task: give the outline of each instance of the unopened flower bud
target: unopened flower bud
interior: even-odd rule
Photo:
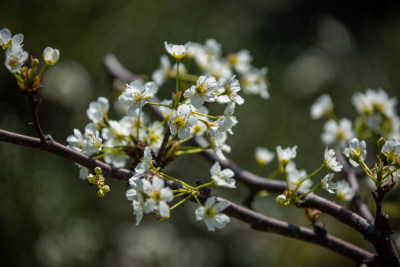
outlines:
[[[87,177],[88,182],[92,184],[95,183],[95,176],[93,174],[89,174]]]
[[[377,142],[378,147],[378,151],[381,151],[383,146],[385,145],[386,141],[384,137],[381,137]]]
[[[358,163],[359,163],[361,158],[361,153],[362,155],[361,151],[356,150],[352,148],[350,150],[350,158],[354,161]]]
[[[276,198],[276,203],[280,205],[287,205],[288,203],[287,197],[285,195],[281,194],[282,195],[278,195]]]
[[[110,188],[108,185],[105,185],[101,187],[100,190],[101,190],[105,193],[110,192],[111,189]]]
[[[102,171],[101,167],[96,167],[94,170],[97,175],[99,175],[103,172]]]
[[[105,192],[101,189],[99,190],[98,191],[98,196],[100,197],[104,197],[105,196]]]
[[[43,52],[43,56],[44,60],[47,65],[51,66],[55,65],[58,61],[59,60],[59,56],[60,54],[58,49],[55,49],[50,47],[46,47]]]

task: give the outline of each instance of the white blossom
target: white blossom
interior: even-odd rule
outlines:
[[[356,138],[354,138],[348,142],[348,147],[345,148],[343,152],[345,155],[345,156],[349,158],[349,162],[350,162],[352,166],[356,167],[360,165],[352,159],[351,158],[351,153],[355,153],[361,156],[361,159],[364,161],[366,159],[367,153],[366,147],[366,143],[364,140],[360,141]]]
[[[236,53],[229,55],[228,58],[229,62],[235,70],[237,72],[240,74],[248,72],[251,67],[251,64],[250,64],[252,60],[253,59],[248,50],[244,49]]]
[[[179,106],[177,110],[173,110],[170,117],[169,122],[170,131],[174,135],[178,134],[177,135],[179,139],[185,139],[189,138],[191,128],[195,126],[197,122],[197,120],[196,116],[191,115],[192,110],[192,106],[185,104]]]
[[[342,170],[343,166],[340,162],[338,162],[335,156],[335,152],[333,149],[329,149],[329,151],[327,146],[324,153],[324,163],[326,167],[335,172],[339,172]]]
[[[268,164],[274,159],[275,155],[274,153],[270,151],[266,148],[261,147],[257,147],[255,151],[255,158],[257,162],[257,164],[262,165],[266,165]]]
[[[245,93],[253,94],[257,94],[261,96],[262,98],[267,99],[269,98],[268,87],[266,76],[268,69],[264,67],[265,68],[259,69],[253,68],[248,71],[247,73],[243,74],[242,81],[242,88]]]
[[[302,189],[308,190],[310,189],[312,185],[312,180],[308,179],[303,182],[302,182],[308,175],[306,171],[304,170],[297,170],[296,168],[296,164],[292,161],[287,164],[287,165],[285,169],[288,178],[289,184],[292,187],[296,187],[300,184],[299,188]]]
[[[109,107],[109,103],[107,98],[103,97],[98,97],[97,101],[95,103],[94,101],[89,104],[89,108],[87,109],[86,113],[89,119],[93,121],[95,123],[99,123],[103,121],[103,116],[108,113]]]
[[[164,43],[166,51],[178,60],[180,60],[185,56],[187,51],[190,44],[189,42],[184,45],[179,45],[169,44],[165,41]]]
[[[216,132],[215,136],[210,139],[214,151],[218,157],[222,160],[226,160],[226,158],[223,153],[223,151],[230,153],[231,149],[231,147],[225,143],[227,139],[227,135],[226,132]]]
[[[228,80],[224,79],[220,79],[220,87],[217,92],[218,92],[217,102],[220,103],[228,103],[232,101],[240,105],[244,103],[244,99],[239,95],[236,93],[241,90],[239,82],[235,77],[235,74],[228,79]]]
[[[279,146],[276,148],[278,161],[285,165],[295,158],[296,156],[296,154],[297,146],[291,147],[293,148],[288,147],[284,149],[281,148],[281,146]]]
[[[339,183],[336,183],[332,182],[334,175],[333,173],[329,173],[321,180],[323,188],[329,192],[329,193],[333,194],[335,190],[339,188]]]
[[[145,213],[156,211],[159,213],[162,218],[168,218],[170,214],[170,209],[167,203],[173,200],[173,194],[172,190],[168,187],[164,187],[164,180],[153,175],[151,185],[148,180],[143,180],[143,190],[149,197],[145,199],[144,205],[144,209]]]
[[[6,56],[5,65],[7,68],[11,73],[15,73],[19,71],[22,67],[25,62],[28,58],[28,54],[27,52],[23,50],[22,46],[14,46],[11,48],[10,46],[6,51]]]
[[[312,120],[313,119],[318,119],[332,112],[333,108],[333,103],[331,98],[328,94],[324,94],[319,97],[316,100],[313,105],[312,104],[310,111]]]
[[[214,76],[200,76],[197,81],[196,85],[191,86],[191,88],[187,89],[184,93],[184,97],[186,97],[190,98],[191,103],[194,107],[198,108],[202,106],[205,102],[214,102],[217,96],[215,92],[218,88],[218,84]]]
[[[221,170],[221,167],[218,161],[214,163],[214,164],[210,170],[211,178],[218,186],[226,187],[231,188],[236,188],[235,184],[235,180],[233,179],[234,173],[231,169],[227,169]]]
[[[338,187],[336,191],[336,195],[338,199],[347,201],[351,201],[353,198],[355,194],[355,191],[346,180],[342,180],[338,182]]]
[[[381,152],[386,156],[389,163],[393,162],[393,160],[394,160],[400,156],[400,142],[397,141],[393,139],[389,139],[391,140],[386,141],[383,147],[382,148]]]
[[[60,53],[58,49],[55,49],[50,47],[46,47],[43,52],[43,58],[46,64],[50,66],[51,66],[55,65],[58,61],[59,59]]]
[[[206,202],[204,206],[200,206],[195,210],[196,220],[204,220],[209,231],[215,231],[215,229],[222,229],[230,222],[230,218],[226,214],[220,213],[229,206],[229,201],[221,201],[216,204],[216,197],[209,197]]]
[[[137,109],[141,110],[143,106],[147,103],[146,99],[153,97],[158,90],[157,85],[153,82],[148,82],[143,85],[140,81],[136,80],[126,85],[124,92],[120,95],[118,99],[121,104],[125,106],[129,106],[127,113],[132,115]]]
[[[395,107],[397,103],[397,99],[394,97],[390,99],[388,95],[383,89],[373,90],[368,88],[364,94],[359,92],[355,93],[352,97],[352,102],[359,114],[370,115],[374,113],[378,113],[383,114],[389,117],[395,114]]]
[[[324,131],[322,135],[321,134],[321,139],[324,145],[330,146],[331,145],[338,144],[341,148],[345,147],[347,143],[350,139],[354,137],[354,133],[352,128],[352,124],[350,120],[343,118],[338,123],[331,119],[326,122],[324,126]]]

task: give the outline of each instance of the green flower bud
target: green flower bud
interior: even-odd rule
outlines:
[[[101,188],[98,192],[98,196],[100,197],[104,197],[105,195],[105,193]]]
[[[100,190],[101,190],[105,193],[109,192],[111,190],[109,186],[107,185],[105,185],[101,187]]]
[[[286,196],[282,194],[280,195],[278,195],[275,200],[277,204],[282,205],[287,205],[289,202]]]
[[[381,151],[383,146],[385,145],[386,141],[384,137],[382,137],[377,141],[378,151]]]
[[[96,183],[95,182],[95,176],[93,174],[89,174],[87,177],[88,182],[92,184]]]
[[[97,175],[99,175],[103,172],[102,171],[101,167],[96,167],[94,170]]]

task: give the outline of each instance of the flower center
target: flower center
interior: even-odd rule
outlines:
[[[179,129],[183,128],[185,125],[185,119],[181,117],[177,117],[174,121],[173,123],[176,128]]]
[[[200,96],[204,96],[207,92],[207,88],[204,85],[204,83],[200,83],[202,84],[196,86],[195,89],[195,94]]]
[[[213,217],[215,215],[219,213],[217,210],[212,207],[208,207],[207,209],[206,207],[205,214],[205,218]]]

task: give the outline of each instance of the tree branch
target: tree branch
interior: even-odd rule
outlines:
[[[357,214],[341,206],[314,194],[309,194],[297,205],[300,207],[306,207],[318,209],[353,228],[362,234],[364,238],[372,242],[380,257],[380,262],[386,266],[400,266],[400,258],[389,235],[378,230],[364,218]],[[281,193],[288,188],[284,182],[272,180],[267,180],[257,176],[247,171],[240,169],[234,162],[227,160],[221,160],[210,150],[205,150],[202,154],[212,163],[219,161],[222,168],[230,168],[235,174],[235,178],[245,184],[251,189],[256,191],[265,190],[275,193]],[[208,146],[208,142],[203,137],[193,137],[190,142],[199,147],[204,147]],[[121,75],[105,59],[104,63],[109,71],[118,78],[123,80],[123,76]],[[149,105],[149,107],[159,118],[164,119],[157,106]],[[118,61],[112,63],[119,65],[118,68],[128,72]],[[299,189],[299,194],[306,193]]]
[[[329,249],[353,260],[360,264],[365,263],[372,266],[374,259],[374,254],[335,237],[330,235],[324,235],[318,234],[312,230],[294,225],[262,215],[251,210],[230,202],[229,205],[223,212],[230,216],[250,225],[254,230],[269,232],[313,243]],[[43,150],[79,164],[90,169],[100,166],[105,176],[124,181],[127,181],[134,173],[128,170],[115,168],[105,163],[86,156],[81,153],[71,149],[52,140],[50,141],[48,146],[43,145],[39,139],[6,131],[0,129],[0,141],[11,143],[19,145]],[[178,189],[182,187],[179,184],[171,181],[164,181],[173,189]],[[208,197],[199,195],[200,202],[204,203]],[[224,199],[218,197],[218,201],[223,201]]]

